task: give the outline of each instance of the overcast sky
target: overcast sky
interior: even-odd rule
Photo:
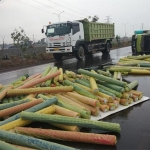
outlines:
[[[6,43],[13,43],[10,35],[14,30],[15,28],[18,29],[21,27],[25,30],[26,34],[33,40],[38,41],[45,36],[41,32],[42,27],[50,22],[54,23],[58,21],[58,16],[56,15],[63,11],[64,11],[60,16],[60,21],[75,20],[85,18],[91,16],[97,15],[99,18],[99,22],[105,22],[108,15],[110,23],[115,23],[115,35],[125,36],[125,34],[130,37],[133,33],[133,30],[150,29],[150,0],[0,0],[0,45],[3,37]]]

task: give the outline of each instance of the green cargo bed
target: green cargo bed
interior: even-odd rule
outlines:
[[[101,39],[113,39],[115,35],[114,30],[114,24],[102,23],[94,22],[90,22],[84,19],[85,20],[78,20],[78,21],[83,23],[84,31],[84,37],[86,41],[91,41]]]

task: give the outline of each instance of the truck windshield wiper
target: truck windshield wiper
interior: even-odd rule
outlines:
[[[64,34],[59,34],[59,36],[66,35]]]
[[[52,37],[56,35],[54,34],[50,33],[52,34],[49,34],[47,35]]]

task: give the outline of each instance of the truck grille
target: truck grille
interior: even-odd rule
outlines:
[[[60,47],[61,45],[61,43],[53,43],[53,47]]]

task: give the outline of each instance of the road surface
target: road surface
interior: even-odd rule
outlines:
[[[102,53],[101,52],[93,54],[86,56],[84,60],[83,61],[79,61],[75,58],[67,59],[62,60],[64,61],[58,62],[50,63],[42,65],[20,69],[13,71],[2,73],[0,75],[0,83],[3,84],[7,84],[13,81],[23,75],[26,74],[32,75],[36,73],[43,72],[47,65],[49,64],[53,67],[54,66],[61,67],[65,70],[70,70],[77,71],[77,69],[82,68],[86,68],[95,66],[103,64],[109,62],[116,62],[120,59],[119,58],[129,55],[131,55],[131,51],[130,47],[124,47],[126,48],[115,49],[117,50],[112,50],[109,55],[102,55]]]

